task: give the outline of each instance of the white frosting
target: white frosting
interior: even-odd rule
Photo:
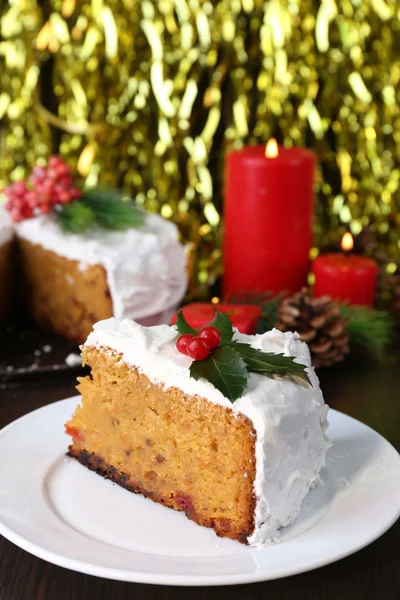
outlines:
[[[4,245],[12,239],[13,235],[13,229],[11,221],[8,214],[5,209],[0,206],[0,246]]]
[[[303,500],[325,463],[325,454],[330,445],[325,435],[328,407],[324,402],[317,377],[311,365],[309,350],[296,334],[274,330],[263,335],[249,336],[235,332],[235,338],[267,352],[283,353],[295,357],[297,362],[307,365],[312,387],[298,380],[287,378],[275,379],[251,373],[245,394],[233,404],[210,383],[203,379],[196,381],[190,377],[189,368],[191,359],[175,350],[176,328],[165,325],[145,328],[130,320],[109,319],[96,324],[84,345],[88,347],[105,347],[121,354],[124,362],[137,368],[153,382],[162,385],[166,388],[175,387],[190,395],[196,395],[245,415],[251,419],[256,433],[256,474],[254,486],[256,499],[255,520],[255,529],[248,541],[252,546],[264,546],[276,541],[277,531],[280,527],[289,525],[298,515]]]
[[[113,305],[113,314],[117,319],[132,318],[138,320],[154,315],[163,314],[177,305],[183,296],[187,287],[186,260],[183,246],[178,241],[178,232],[176,226],[156,215],[146,215],[145,224],[139,229],[129,229],[125,231],[112,231],[94,227],[81,234],[63,233],[53,216],[42,216],[23,221],[16,226],[17,235],[71,260],[79,261],[81,270],[85,270],[90,265],[102,265],[106,271]]]

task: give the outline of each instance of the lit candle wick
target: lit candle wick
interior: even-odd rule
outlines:
[[[265,152],[265,156],[269,158],[274,158],[278,156],[279,151],[277,141],[273,138],[271,138],[268,142],[266,146]]]
[[[343,235],[341,243],[341,247],[343,251],[346,255],[350,254],[350,253],[354,246],[354,243],[352,234],[348,232],[347,232]]]

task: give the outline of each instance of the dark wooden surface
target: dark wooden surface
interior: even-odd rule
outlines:
[[[44,331],[27,319],[19,320],[15,322],[11,322],[1,331],[0,346],[0,382],[19,381],[46,376],[50,378],[57,377],[61,374],[73,371],[74,375],[79,372],[79,368],[68,364],[67,356],[71,354],[79,354],[79,349],[76,344],[68,341],[51,332]]]
[[[178,588],[116,582],[80,574],[49,564],[26,553],[3,538],[0,539],[0,600],[165,600],[190,598],[194,600],[242,600],[254,599],[283,600],[290,598],[301,600],[400,600],[400,520],[381,538],[365,549],[343,560],[318,570],[285,579],[243,586],[204,588]],[[380,432],[399,450],[400,446],[400,356],[392,352],[384,364],[351,360],[345,364],[320,373],[321,382],[327,402],[333,407],[357,418]],[[0,428],[31,410],[74,394],[74,377],[71,373],[56,377],[0,384]]]

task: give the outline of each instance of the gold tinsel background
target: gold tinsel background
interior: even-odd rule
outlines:
[[[387,256],[396,260],[400,245],[400,85],[400,9],[396,0],[84,0],[14,0],[0,3],[0,186],[24,176],[28,166],[54,152],[60,152],[89,184],[119,184],[147,208],[175,221],[195,249],[192,289],[212,284],[221,269],[221,208],[224,152],[246,143],[266,142],[272,135],[286,145],[305,145],[317,152],[319,163],[315,233],[316,248],[337,240],[347,227],[356,235],[366,228],[374,233]]]

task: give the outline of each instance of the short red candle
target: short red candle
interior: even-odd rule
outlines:
[[[231,321],[233,326],[237,328],[241,333],[250,334],[254,334],[257,326],[258,320],[261,314],[261,307],[254,305],[214,304],[202,303],[192,303],[183,307],[182,310],[185,318],[190,325],[197,329],[202,327],[209,323],[214,318],[217,311],[228,315]],[[174,324],[176,320],[176,314],[172,317],[171,324]]]
[[[311,151],[301,148],[279,148],[277,157],[266,157],[266,146],[247,146],[240,150],[231,152],[227,157],[224,202],[224,274],[223,283],[224,295],[228,298],[234,294],[257,291],[294,292],[306,284],[309,267],[309,253],[312,241],[313,189],[316,157]]]
[[[313,272],[315,277],[314,292],[315,297],[325,296],[326,295],[332,298],[358,305],[373,306],[374,302],[378,266],[375,261],[367,257],[356,255],[347,255],[338,253],[322,254],[313,262]]]

